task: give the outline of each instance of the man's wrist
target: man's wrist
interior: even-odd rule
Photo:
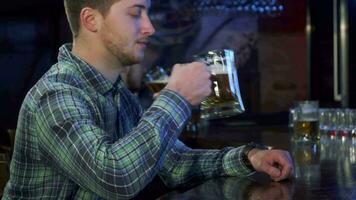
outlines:
[[[191,115],[191,105],[182,97],[178,94],[173,91],[165,89],[164,89],[160,91],[160,96],[155,100],[151,106],[143,116],[145,118],[145,114],[157,113],[157,109],[161,110],[162,112],[163,113],[156,117],[160,118],[164,117],[163,118],[162,120],[166,122],[172,123],[175,125],[174,129],[179,130],[181,130]],[[154,120],[156,119],[151,117],[148,119],[152,119]]]
[[[246,144],[243,149],[242,160],[245,166],[251,170],[255,170],[251,162],[250,161],[250,157],[258,151],[261,150],[268,150],[268,147],[264,145],[252,142],[247,144]]]

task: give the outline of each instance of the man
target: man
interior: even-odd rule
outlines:
[[[21,109],[17,128],[15,148],[11,165],[10,179],[6,186],[3,199],[128,199],[134,197],[156,177],[160,178],[166,186],[171,188],[182,185],[192,180],[205,179],[217,176],[247,176],[255,171],[267,172],[276,182],[294,175],[291,158],[287,152],[276,150],[260,150],[256,148],[226,148],[222,150],[194,150],[187,147],[177,139],[185,123],[191,114],[191,106],[198,104],[210,94],[211,83],[209,79],[210,75],[203,63],[178,64],[174,66],[169,82],[147,111],[143,112],[136,99],[127,89],[120,75],[125,67],[139,62],[143,57],[147,38],[155,32],[147,14],[151,0],[64,0],[66,11],[74,39],[73,44],[63,45],[60,49],[58,61],[27,94]]]

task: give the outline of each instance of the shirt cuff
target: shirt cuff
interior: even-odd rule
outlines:
[[[244,146],[241,146],[237,148],[233,148],[227,152],[224,156],[223,161],[223,168],[226,176],[247,176],[251,175],[256,172],[247,167],[243,160],[243,150]]]
[[[171,117],[178,128],[182,128],[191,115],[192,109],[191,104],[183,97],[177,93],[171,90],[165,89],[163,89],[160,93],[160,94],[157,98],[153,103],[151,107],[155,107],[165,111],[168,115],[169,116]]]

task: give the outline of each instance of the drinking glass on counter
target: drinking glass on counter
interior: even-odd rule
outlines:
[[[352,109],[344,109],[342,114],[340,118],[340,125],[339,129],[349,132],[355,130],[356,130],[356,110]]]
[[[295,139],[300,140],[318,140],[320,139],[319,128],[319,106],[318,101],[302,101],[297,103],[297,105],[295,109],[295,120],[293,125],[294,135]]]
[[[237,72],[235,64],[235,60],[234,51],[225,49],[223,50],[213,50],[203,54],[197,55],[195,56],[195,60],[206,63],[207,67],[211,74],[212,88],[212,94],[205,100],[201,104],[201,118],[205,119],[209,119],[227,117],[235,115],[244,112],[244,107],[241,96],[240,91]]]
[[[338,136],[339,137],[356,137],[356,109],[340,108],[319,108],[319,129],[321,133],[334,137]],[[289,111],[289,127],[293,128],[293,131],[299,133],[299,129],[303,129],[300,126],[302,125],[304,129],[308,126],[302,124],[298,118],[300,118],[300,110],[299,106],[293,106]],[[295,127],[297,125],[300,127]]]
[[[350,135],[350,133],[356,132],[356,110],[354,109],[350,109],[330,108],[324,108],[320,110],[319,114],[320,118],[320,129],[325,131],[328,132],[332,132],[335,136],[339,134],[342,136],[346,136]]]
[[[326,131],[331,129],[332,127],[331,118],[332,120],[332,109],[325,108],[321,108],[320,110],[319,108],[319,124],[320,130],[324,130]]]

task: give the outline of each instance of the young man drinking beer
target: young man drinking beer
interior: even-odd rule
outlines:
[[[10,179],[5,188],[3,199],[129,199],[134,197],[157,176],[166,186],[172,188],[183,185],[192,180],[201,180],[219,176],[246,176],[256,171],[264,172],[270,175],[273,180],[278,181],[293,176],[294,171],[292,161],[288,152],[277,150],[262,150],[250,145],[236,148],[226,148],[219,150],[196,150],[186,147],[178,138],[185,123],[191,114],[191,106],[197,105],[211,93],[210,75],[204,64],[199,62],[175,65],[168,83],[147,111],[143,112],[135,96],[127,88],[119,74],[127,67],[138,62],[143,58],[148,37],[155,32],[148,16],[151,0],[64,0],[65,8],[73,36],[73,43],[63,45],[59,51],[58,60],[27,94],[20,111],[16,135],[16,142],[11,166]]]

